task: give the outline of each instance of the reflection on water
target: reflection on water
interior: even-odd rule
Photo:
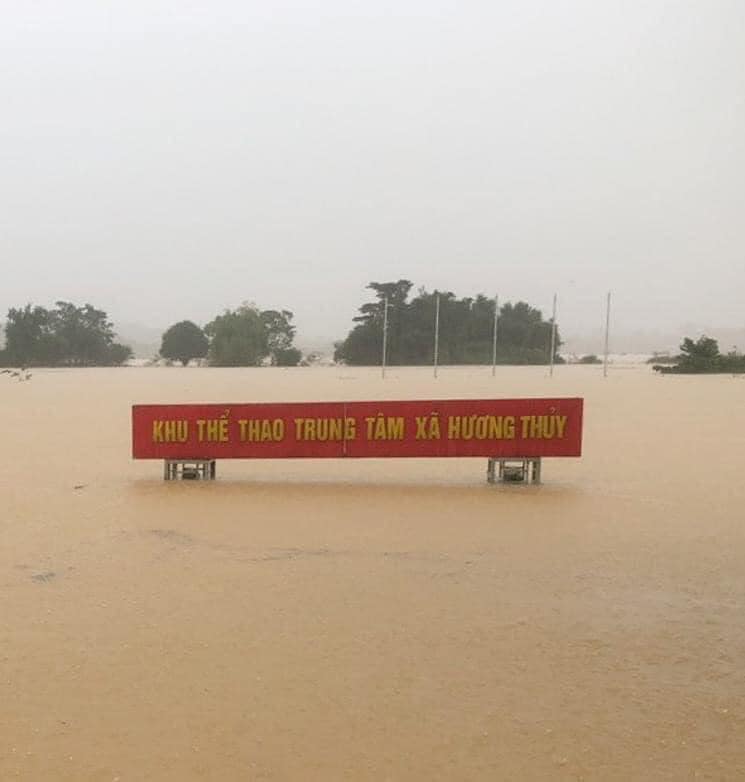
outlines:
[[[0,382],[3,512],[0,517],[1,779],[548,779],[739,778],[745,766],[742,603],[745,598],[742,467],[745,420],[741,383],[730,377],[662,378],[644,368],[617,370],[605,381],[597,367],[559,367],[551,380],[543,368],[457,369],[392,369],[384,382],[377,370],[335,369],[267,370],[131,369],[36,372],[28,383]],[[486,486],[484,460],[220,461],[217,483],[163,483],[160,463],[129,460],[129,406],[134,403],[543,396],[585,396],[585,456],[578,460],[546,460],[543,487]]]

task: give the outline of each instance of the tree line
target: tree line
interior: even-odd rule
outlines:
[[[367,287],[374,292],[374,301],[363,304],[354,320],[356,324],[344,340],[335,345],[335,360],[352,365],[378,365],[381,361],[384,323],[387,309],[387,362],[393,365],[429,365],[434,361],[434,337],[437,302],[439,297],[439,322],[438,359],[441,364],[490,364],[493,358],[493,336],[496,301],[481,294],[474,297],[459,298],[452,292],[427,291],[422,287],[413,298],[409,298],[413,282],[402,279],[395,282],[371,282]],[[544,319],[541,311],[522,301],[504,304],[499,308],[496,359],[499,364],[544,364],[549,362],[553,321]],[[555,343],[555,362],[562,363],[558,353],[561,342],[557,327]]]
[[[268,362],[273,366],[298,366],[303,354],[293,345],[296,329],[292,323],[293,313],[288,310],[261,310],[251,304],[244,304],[233,310],[228,309],[209,323],[202,329],[191,321],[181,321],[170,326],[163,335],[160,354],[164,359],[180,362],[184,365],[195,359],[206,359],[210,366],[230,367],[235,366],[259,366]]]
[[[131,348],[116,341],[114,327],[106,312],[88,304],[77,306],[69,302],[58,301],[52,309],[30,304],[24,307],[9,309],[5,325],[5,347],[0,352],[0,366],[11,367],[70,367],[119,366],[133,357]],[[187,363],[194,359],[206,359],[210,366],[256,366],[267,363],[277,366],[293,366],[298,364],[303,356],[293,344],[295,333],[293,313],[288,310],[260,310],[253,305],[244,304],[234,310],[227,309],[202,328],[190,321],[182,321],[173,325],[163,334],[160,354],[162,358]]]
[[[117,342],[113,326],[105,312],[89,304],[80,307],[66,301],[58,301],[52,309],[29,304],[22,308],[10,308],[5,325],[5,349],[0,351],[0,366],[117,366],[132,358],[132,349]]]
[[[362,304],[347,337],[335,345],[334,360],[351,365],[378,365],[381,361],[384,320],[387,316],[387,362],[393,365],[420,365],[433,363],[435,310],[439,298],[439,361],[443,364],[486,364],[492,361],[495,300],[482,295],[460,298],[451,292],[429,292],[422,288],[411,298],[412,281],[406,280],[380,283],[372,282],[367,286],[374,294],[374,300]],[[90,304],[79,306],[60,300],[52,309],[31,305],[9,309],[5,327],[5,349],[0,351],[0,366],[113,366],[122,364],[132,357],[132,349],[116,341],[115,330],[106,313]],[[184,364],[200,359],[211,366],[297,366],[303,358],[294,341],[296,331],[291,310],[263,310],[247,302],[235,309],[227,309],[203,327],[187,319],[173,324],[162,335],[159,358]],[[543,364],[548,363],[553,325],[539,310],[522,301],[500,306],[496,358],[500,364]],[[558,352],[561,341],[556,329],[555,361],[561,362]]]

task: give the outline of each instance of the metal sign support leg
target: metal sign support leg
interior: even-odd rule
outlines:
[[[489,484],[506,483],[541,484],[541,457],[507,458],[489,457],[487,464],[487,480]]]
[[[173,480],[215,480],[216,476],[216,460],[212,459],[166,459],[164,462],[164,480],[168,481]]]

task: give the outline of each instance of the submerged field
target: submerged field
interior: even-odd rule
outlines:
[[[28,383],[0,378],[0,492],[0,780],[250,780],[745,779],[745,380],[724,376],[660,377],[646,367],[614,369],[605,380],[599,367],[565,366],[549,379],[544,368],[442,369],[436,381],[428,369],[391,369],[384,381],[375,370],[344,368],[273,370],[168,369],[36,370]],[[486,486],[484,459],[446,460],[219,462],[217,483],[163,483],[160,463],[130,460],[129,409],[132,403],[546,396],[585,396],[585,454],[582,459],[546,460],[542,487]]]

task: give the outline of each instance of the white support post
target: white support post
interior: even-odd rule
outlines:
[[[610,290],[607,294],[606,307],[605,339],[604,342],[604,367],[603,371],[604,377],[607,377],[608,367],[609,343],[609,329],[610,317],[611,295]]]
[[[387,355],[387,342],[388,320],[388,299],[387,296],[384,300],[384,310],[383,333],[382,356],[382,378],[385,378]]]
[[[433,363],[434,373],[434,377],[437,378],[438,374],[439,344],[439,330],[440,308],[440,294],[437,293],[436,298],[435,321],[434,344],[434,358]]]
[[[494,377],[496,372],[497,350],[498,323],[499,315],[499,298],[497,294],[495,297],[495,307],[493,331],[492,369],[492,377]]]
[[[541,484],[541,457],[535,457],[512,458],[506,457],[490,457],[487,461],[487,480],[488,484],[505,483],[516,485]]]
[[[554,360],[556,345],[556,324],[557,302],[557,295],[554,293],[553,300],[553,308],[551,332],[550,353],[550,376],[553,377]]]

